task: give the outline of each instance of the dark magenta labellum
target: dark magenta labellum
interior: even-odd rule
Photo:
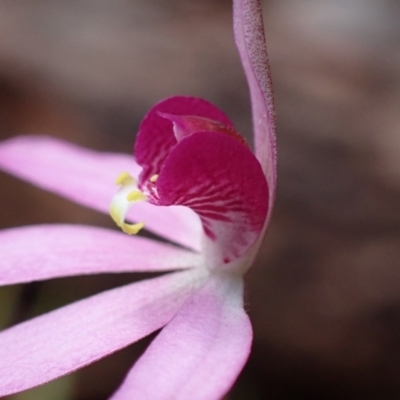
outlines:
[[[182,97],[174,97],[158,104],[151,110],[142,123],[135,147],[135,155],[138,162],[143,168],[139,182],[139,187],[146,192],[151,203],[164,206],[181,205],[189,207],[197,213],[201,219],[205,235],[206,245],[212,248],[213,260],[219,263],[228,263],[243,255],[255,242],[261,233],[268,210],[268,189],[266,180],[259,163],[245,141],[234,129],[233,125],[222,112],[205,100]]]

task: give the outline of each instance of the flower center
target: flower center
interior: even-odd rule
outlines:
[[[127,234],[132,235],[137,234],[144,226],[144,222],[140,222],[133,224],[126,223],[125,220],[127,214],[130,208],[136,203],[142,201],[147,201],[148,198],[142,191],[138,189],[136,181],[128,172],[123,172],[116,178],[116,185],[120,186],[120,188],[113,198],[110,207],[110,214],[115,223]],[[158,178],[153,176],[153,183]]]

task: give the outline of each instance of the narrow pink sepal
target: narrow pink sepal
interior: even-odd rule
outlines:
[[[132,156],[113,153],[102,153],[83,148],[51,137],[30,135],[17,137],[0,143],[0,169],[42,188],[50,191],[83,205],[108,214],[111,200],[117,189],[115,182],[117,176],[122,172],[126,171],[137,177],[141,169],[134,161]],[[197,216],[190,210],[183,210],[179,208],[160,209],[150,204],[142,203],[137,203],[128,215],[130,220],[139,221],[145,221],[146,228],[170,240],[196,250],[200,250],[201,228]]]
[[[108,213],[111,199],[116,190],[115,181],[117,176],[123,171],[127,171],[136,176],[140,173],[140,168],[129,155],[106,153],[102,153],[80,147],[64,141],[46,136],[31,135],[27,136],[18,136],[0,143],[0,169],[42,188],[53,192],[81,204],[99,211]]]
[[[138,399],[167,400],[219,400],[230,389],[248,358],[252,340],[252,328],[248,317],[243,308],[243,280],[239,277],[213,275],[208,283],[191,296],[170,323],[165,327],[130,371],[122,385],[111,399],[115,400]]]
[[[202,259],[200,255],[176,247],[140,237],[130,237],[119,232],[94,227],[69,225],[38,225],[9,229],[0,231],[0,285],[5,285],[66,276],[99,273],[106,273],[173,270],[201,266]]]
[[[168,323],[189,296],[196,278],[196,269],[167,275],[114,289],[72,304],[0,332],[0,397],[36,386],[78,369],[126,346],[153,332]]]
[[[161,114],[185,115],[203,117],[233,127],[232,123],[224,113],[212,104],[200,98],[180,96],[175,96],[159,102],[150,110],[141,123],[135,144],[134,153],[136,160],[143,168],[141,176],[141,182],[147,181],[153,174],[157,174],[172,148],[176,145],[177,141],[174,134],[172,124],[168,119],[162,117]]]
[[[270,71],[265,38],[260,0],[233,0],[234,22],[234,30],[235,40],[248,82],[251,98],[255,139],[255,152],[262,165],[268,181],[272,206],[275,197],[276,183],[276,147],[275,124],[275,111],[274,106]]]
[[[233,138],[223,133],[211,132],[197,132],[186,138],[182,139],[170,153],[161,170],[157,183],[157,189],[160,205],[180,204],[190,207],[200,216],[207,239],[203,248],[205,256],[211,265],[216,266],[227,263],[242,256],[258,238],[263,227],[268,208],[268,187],[259,162],[249,148]]]

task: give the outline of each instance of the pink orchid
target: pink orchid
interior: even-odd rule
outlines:
[[[134,233],[142,227],[142,223],[131,224],[124,221],[144,221],[146,228],[182,247],[95,227],[63,225],[41,225],[4,230],[0,234],[0,284],[5,285],[82,274],[147,271],[173,271],[156,278],[135,283],[101,293],[7,329],[0,333],[0,396],[24,390],[69,373],[122,348],[159,329],[163,328],[131,370],[111,399],[219,399],[229,390],[248,358],[252,339],[251,323],[243,307],[243,275],[251,265],[262,241],[270,217],[275,194],[276,170],[274,115],[269,70],[259,0],[234,0],[234,34],[251,92],[256,151],[254,155],[223,112],[204,100],[187,97],[174,97],[158,103],[143,120],[135,145],[136,163],[131,156],[95,152],[43,136],[16,137],[0,144],[0,168],[31,183],[101,212],[108,212],[115,177],[123,171],[116,182],[121,186],[112,201],[111,214],[118,225],[127,233]]]

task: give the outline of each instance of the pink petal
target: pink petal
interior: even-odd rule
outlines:
[[[131,156],[111,153],[101,153],[79,147],[60,140],[44,136],[35,136],[31,135],[18,137],[0,143],[0,168],[7,172],[42,188],[51,191],[83,205],[108,213],[111,200],[117,189],[115,182],[116,177],[123,171],[127,171],[135,176],[139,175],[140,169]],[[130,210],[129,218],[138,221],[145,221],[146,228],[166,238],[193,249],[200,250],[201,228],[197,216],[189,210],[178,208],[161,209],[146,203],[139,203]]]
[[[252,331],[249,319],[243,308],[242,300],[243,282],[240,277],[220,276],[213,276],[207,284],[190,297],[170,323],[163,329],[129,373],[122,385],[111,400],[141,399],[164,400],[168,399],[181,400],[219,400],[231,387],[247,360],[250,350],[252,338]]]
[[[210,266],[215,266],[229,262],[243,255],[258,238],[263,227],[268,207],[268,190],[266,180],[258,161],[250,150],[237,140],[223,133],[209,132],[199,132],[181,140],[170,153],[163,166],[156,184],[160,205],[180,204],[192,208],[201,218],[206,236],[204,251]]]
[[[152,271],[172,270],[200,266],[202,261],[200,255],[165,244],[139,237],[130,237],[119,232],[94,227],[67,225],[40,225],[10,229],[0,231],[0,285],[13,284],[73,275],[111,272]]]
[[[122,348],[164,326],[174,315],[188,297],[197,278],[197,269],[168,275],[154,279],[128,285],[99,294],[15,326],[0,333],[0,396],[24,390],[41,384],[71,372]]]
[[[271,78],[268,59],[263,25],[261,5],[259,0],[233,0],[234,18],[234,29],[235,39],[248,82],[250,90],[253,114],[253,119],[255,138],[255,145],[256,155],[261,163],[269,185],[271,206],[275,198],[276,180],[276,149],[275,126],[275,115],[271,82]]]
[[[149,112],[142,121],[135,144],[134,154],[137,162],[144,168],[140,178],[141,182],[147,181],[152,175],[157,174],[172,148],[176,145],[177,141],[174,135],[171,121],[162,117],[160,114],[188,115],[202,117],[219,122],[225,125],[233,127],[233,125],[225,114],[212,104],[202,99],[191,97],[176,96],[164,100],[156,104]]]

